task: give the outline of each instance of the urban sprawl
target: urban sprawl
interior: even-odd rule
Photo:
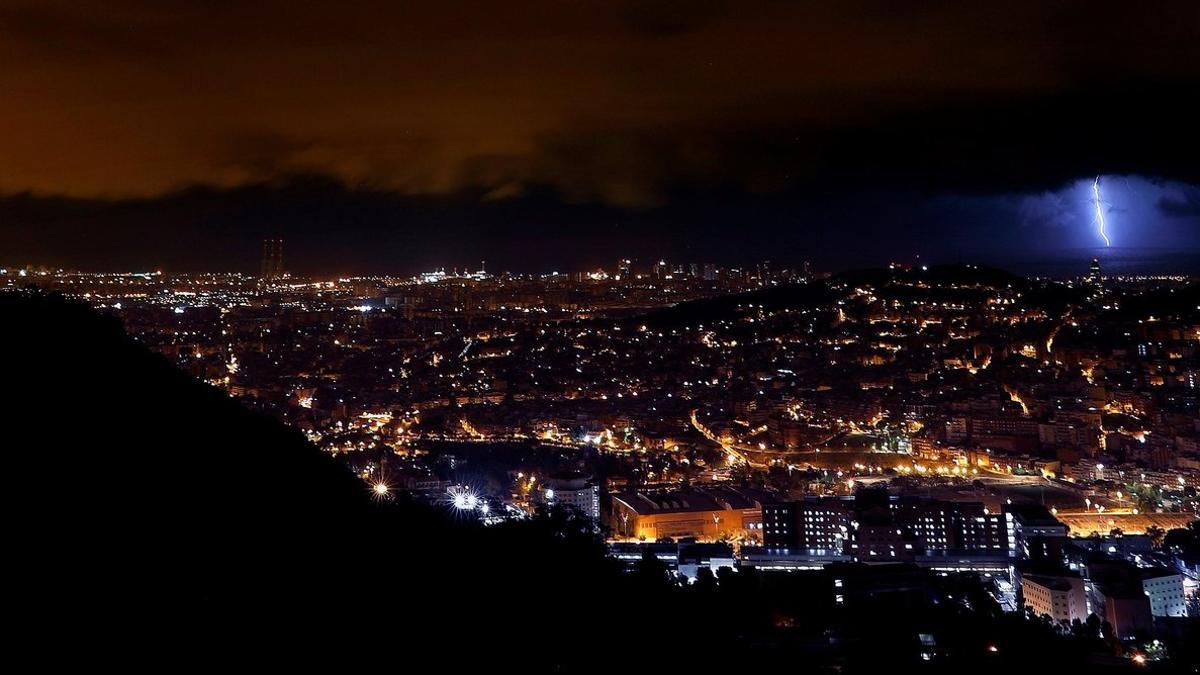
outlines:
[[[915,574],[979,574],[1000,606],[1076,627],[1098,619],[1116,639],[1136,641],[1139,658],[1153,658],[1156,632],[1170,617],[1200,616],[1200,561],[1171,535],[1196,520],[1200,477],[1200,311],[1190,278],[1105,276],[1098,262],[1071,279],[1027,279],[983,267],[902,265],[835,275],[814,274],[807,266],[763,263],[745,268],[623,260],[608,269],[538,275],[442,270],[411,277],[302,278],[284,272],[282,240],[266,241],[261,274],[88,273],[32,268],[0,270],[0,288],[49,288],[118,316],[131,334],[190,373],[298,429],[355,473],[380,500],[408,496],[487,523],[528,517],[555,505],[591,520],[607,539],[610,554],[633,567],[650,555],[691,583],[723,569],[832,576],[836,604],[912,580],[899,571],[882,579],[857,573],[864,564],[894,564]]]

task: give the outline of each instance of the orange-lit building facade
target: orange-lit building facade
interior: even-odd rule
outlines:
[[[630,492],[614,494],[606,516],[606,524],[616,538],[653,541],[666,537],[674,538],[693,537],[699,540],[710,540],[756,536],[761,529],[761,496],[752,491],[732,488],[719,488],[710,490],[693,489],[664,492]]]

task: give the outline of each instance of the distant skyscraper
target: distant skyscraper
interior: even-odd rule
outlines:
[[[665,260],[661,260],[653,265],[652,270],[653,277],[657,280],[664,280],[669,274],[669,268],[668,264]]]
[[[1089,281],[1094,284],[1098,285],[1102,283],[1103,279],[1100,263],[1098,258],[1094,258],[1091,264],[1089,277]]]
[[[757,270],[757,278],[760,284],[766,284],[771,278],[770,261],[764,261],[759,264]]]
[[[263,240],[263,251],[260,277],[265,280],[272,280],[282,277],[284,273],[283,264],[283,242],[282,238],[269,238]]]
[[[627,281],[632,275],[632,261],[629,259],[622,259],[618,261],[617,269],[617,273],[620,278]]]

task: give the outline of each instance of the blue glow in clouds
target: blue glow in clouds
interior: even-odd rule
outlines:
[[[963,251],[974,251],[1002,262],[991,250],[1003,246],[1010,256],[1046,257],[1084,252],[1087,258],[1101,256],[1103,261],[1118,256],[1150,257],[1185,253],[1194,256],[1200,252],[1200,185],[1151,177],[1105,173],[1093,173],[1055,188],[1034,193],[1019,193],[967,200],[955,204],[954,220],[976,224],[959,239]],[[949,207],[943,202],[937,215],[944,221],[951,220],[941,212],[949,212]],[[1006,217],[1016,224],[1011,227],[1004,221]],[[1200,270],[1200,258],[1196,258],[1196,268]]]
[[[1106,230],[1106,223],[1104,215],[1104,207],[1101,199],[1099,187],[1099,175],[1097,175],[1093,183],[1093,200],[1096,216],[1096,221],[1098,225],[1100,235],[1104,240],[1106,248],[1112,245]]]

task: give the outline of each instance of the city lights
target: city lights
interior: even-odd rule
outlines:
[[[656,545],[670,569],[696,588],[700,564],[687,559],[689,546],[709,552],[708,567],[807,575],[841,563],[904,563],[937,575],[990,574],[987,593],[1006,613],[1031,609],[1059,620],[1086,619],[1084,589],[1073,581],[1088,558],[1014,578],[1044,536],[1053,536],[1132,567],[1155,616],[1180,616],[1187,611],[1177,574],[1138,545],[1147,537],[1185,526],[1196,511],[1200,472],[1172,460],[1195,456],[1195,431],[1179,401],[1190,400],[1194,316],[1160,311],[1126,319],[1110,310],[1121,292],[1132,307],[1139,293],[1181,290],[1183,280],[1126,280],[1085,267],[1079,281],[980,280],[964,265],[943,282],[930,268],[894,266],[876,282],[804,279],[803,287],[821,284],[820,298],[778,308],[743,300],[718,313],[659,325],[641,317],[645,304],[664,312],[687,302],[732,297],[794,280],[745,271],[716,286],[669,262],[661,278],[615,275],[500,277],[449,272],[425,278],[319,281],[285,275],[266,287],[245,276],[45,275],[64,289],[138,327],[139,340],[214,385],[301,429],[304,438],[355,474],[377,502],[406,501],[437,505],[456,515],[444,526],[513,524],[554,515],[602,538],[613,554],[641,560],[637,547]],[[1065,307],[1025,299],[1070,291],[1077,283],[1088,289],[1077,306]],[[838,607],[854,605],[847,588],[838,588]]]

